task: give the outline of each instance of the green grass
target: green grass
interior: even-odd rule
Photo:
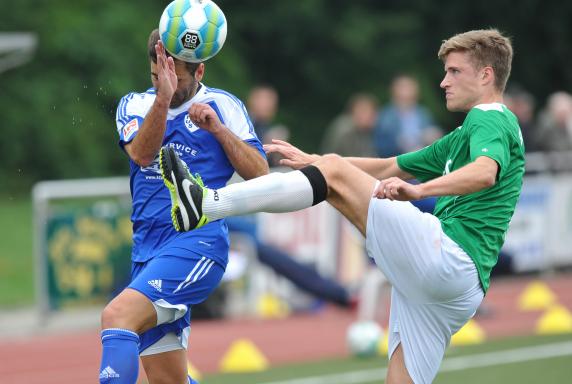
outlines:
[[[32,206],[30,197],[23,197],[15,198],[3,195],[0,199],[0,231],[1,235],[0,248],[0,307],[13,307],[31,305],[34,301],[34,284],[33,241],[32,216]]]
[[[558,335],[554,336],[515,338],[490,342],[475,346],[451,348],[446,355],[445,362],[460,358],[469,367],[461,369],[445,368],[446,362],[434,382],[436,384],[451,384],[455,383],[472,384],[482,383],[493,384],[500,383],[513,384],[536,383],[560,383],[569,382],[572,372],[572,351],[568,351],[566,355],[542,359],[530,352],[530,347],[545,345],[554,347],[556,343],[568,342],[572,341],[572,335]],[[207,375],[201,380],[201,384],[269,384],[273,383],[290,384],[370,384],[383,382],[384,369],[387,365],[386,357],[367,359],[340,359],[276,367],[259,373],[243,374],[227,374]],[[517,357],[524,353],[528,355],[528,359],[524,361],[495,364],[490,361],[499,363],[499,357]],[[483,357],[489,360],[480,367],[470,367]],[[354,374],[352,379],[340,375],[350,372]],[[496,355],[489,355],[497,352],[503,352]]]

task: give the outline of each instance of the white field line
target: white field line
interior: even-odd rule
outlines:
[[[572,342],[561,342],[557,343],[492,352],[448,358],[444,359],[439,372],[444,372],[457,371],[466,369],[516,363],[550,358],[562,356],[572,355]],[[379,368],[318,376],[314,376],[305,378],[280,381],[267,382],[262,384],[354,384],[367,383],[375,381],[384,381],[387,370],[386,368]]]

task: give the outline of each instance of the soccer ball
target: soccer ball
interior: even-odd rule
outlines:
[[[383,336],[383,331],[377,323],[372,321],[359,321],[351,324],[347,332],[347,344],[351,354],[358,357],[370,357],[378,354],[379,349],[378,348]]]
[[[183,61],[195,63],[202,62],[212,57],[218,53],[225,42],[227,31],[227,24],[225,16],[219,7],[213,2],[209,0],[174,0],[164,10],[160,20],[159,27],[160,38],[168,52],[174,57]]]

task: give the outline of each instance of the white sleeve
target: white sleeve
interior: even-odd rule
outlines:
[[[222,123],[243,141],[252,140],[258,140],[254,130],[254,128],[243,103],[238,99],[232,96],[224,96],[207,102],[215,111],[221,120]]]
[[[124,144],[130,142],[136,135],[144,119],[152,104],[152,101],[148,94],[130,93],[122,98],[118,106],[116,113],[116,126],[120,141]]]

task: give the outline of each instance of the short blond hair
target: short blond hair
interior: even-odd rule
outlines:
[[[487,66],[492,67],[495,75],[495,88],[501,92],[505,89],[511,70],[511,66],[513,54],[513,50],[511,42],[509,38],[504,36],[496,29],[487,29],[485,30],[475,30],[459,34],[443,41],[438,53],[439,60],[445,61],[448,55],[452,52],[456,51],[469,53],[476,69],[479,70]]]

